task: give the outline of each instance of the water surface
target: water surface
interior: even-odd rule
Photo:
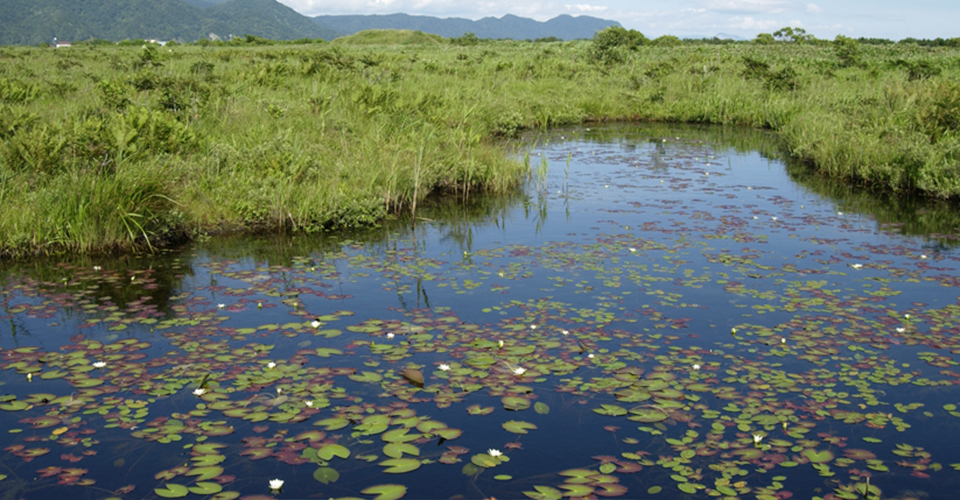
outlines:
[[[0,285],[0,381],[3,385],[1,488],[9,498],[332,498],[590,498],[859,498],[952,498],[960,454],[951,438],[960,423],[957,359],[957,211],[950,206],[865,191],[823,180],[781,159],[773,139],[762,132],[711,128],[619,126],[557,131],[531,139],[524,149],[534,174],[525,192],[494,198],[456,192],[367,233],[305,237],[217,238],[149,257],[10,265]],[[271,491],[268,480],[283,479],[282,489]]]

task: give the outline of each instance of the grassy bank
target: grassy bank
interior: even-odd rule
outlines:
[[[411,210],[431,191],[444,188],[464,198],[481,189],[509,190],[525,177],[526,167],[513,161],[502,141],[525,129],[601,120],[640,120],[735,124],[777,130],[787,151],[831,176],[949,198],[960,194],[960,122],[960,50],[907,45],[854,47],[848,54],[832,44],[643,45],[636,48],[602,47],[590,41],[559,43],[487,42],[476,44],[353,45],[349,43],[271,46],[254,39],[236,46],[0,48],[0,251],[1,255],[129,249],[133,244],[218,230],[277,229],[300,232],[373,223],[394,210]]]

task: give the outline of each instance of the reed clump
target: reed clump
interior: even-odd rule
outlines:
[[[334,44],[208,43],[173,47],[77,45],[67,50],[7,46],[0,55],[0,255],[123,250],[216,230],[275,230],[305,232],[373,224],[392,213],[414,210],[417,201],[442,188],[465,198],[481,190],[507,191],[516,187],[529,173],[503,142],[527,129],[612,120],[731,124],[775,130],[787,152],[832,177],[946,198],[960,196],[960,85],[960,50],[954,47],[921,47],[913,44],[863,45],[846,38],[834,42],[705,44],[651,41],[629,31],[585,41],[545,42],[484,41],[411,43],[411,35],[362,37],[363,45],[341,42]]]

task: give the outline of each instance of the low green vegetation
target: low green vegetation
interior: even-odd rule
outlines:
[[[39,253],[120,250],[218,231],[248,230],[319,231],[333,227],[370,225],[396,211],[413,212],[427,194],[444,189],[464,199],[481,190],[509,191],[522,182],[528,171],[505,141],[525,130],[609,120],[627,120],[730,124],[775,130],[786,152],[831,177],[945,198],[960,195],[960,83],[960,50],[951,45],[869,44],[841,37],[833,42],[818,41],[795,31],[745,43],[691,43],[665,38],[649,41],[637,32],[617,28],[599,33],[593,41],[545,42],[484,41],[405,44],[417,33],[357,34],[360,41],[380,37],[390,45],[324,44],[277,44],[252,36],[227,44],[179,45],[175,47],[88,45],[62,49],[0,48],[0,250],[5,257]]]

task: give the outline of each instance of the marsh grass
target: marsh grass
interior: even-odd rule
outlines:
[[[255,230],[317,232],[331,228],[370,226],[390,215],[414,212],[418,201],[439,190],[465,200],[478,190],[510,191],[531,173],[504,141],[527,129],[616,120],[680,122],[738,125],[772,130],[779,135],[784,151],[828,176],[898,191],[912,191],[949,199],[960,194],[958,121],[960,50],[900,45],[859,47],[844,39],[839,50],[830,44],[648,44],[598,49],[591,41],[546,43],[502,42],[409,44],[415,35],[377,34],[362,43],[153,47],[75,46],[68,51],[5,47],[0,63],[0,252],[3,256],[131,248],[211,231]]]

